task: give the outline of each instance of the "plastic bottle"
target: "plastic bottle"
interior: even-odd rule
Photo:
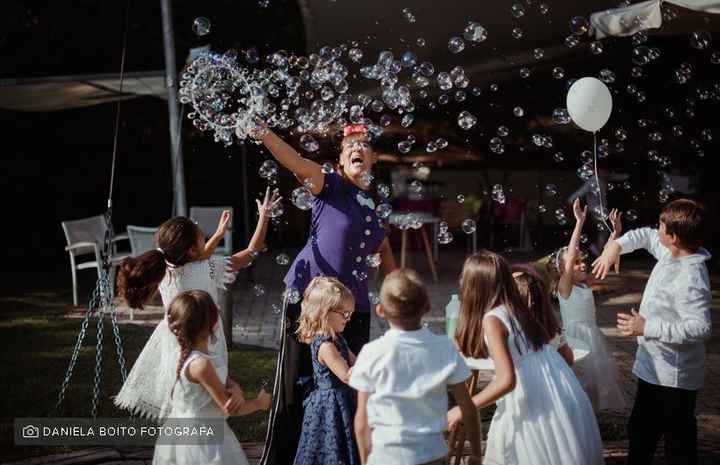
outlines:
[[[460,308],[460,302],[459,298],[457,294],[452,294],[450,300],[446,306],[445,311],[445,325],[446,333],[448,337],[453,338],[455,334],[457,322],[459,316]]]

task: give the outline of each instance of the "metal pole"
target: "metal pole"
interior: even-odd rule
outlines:
[[[175,56],[175,47],[171,5],[169,0],[160,0],[161,4],[166,80],[168,95],[168,108],[172,170],[173,174],[173,215],[186,216],[187,212],[184,177],[184,171],[180,131],[181,123],[177,97],[177,72]]]

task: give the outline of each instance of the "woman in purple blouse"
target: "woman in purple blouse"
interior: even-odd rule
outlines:
[[[292,294],[302,296],[309,281],[316,276],[335,277],[351,290],[355,298],[355,311],[342,334],[355,355],[369,339],[371,305],[368,296],[368,256],[379,254],[381,271],[386,274],[394,270],[396,266],[386,233],[375,211],[376,203],[369,186],[363,178],[378,160],[372,149],[367,127],[360,125],[345,126],[340,156],[336,172],[324,174],[320,165],[303,157],[282,139],[269,130],[259,132],[258,137],[277,161],[292,172],[300,182],[309,187],[314,196],[310,235],[306,244],[294,260],[284,280],[287,289],[298,292],[286,292],[283,304],[283,333],[277,365],[273,397],[274,402],[261,465],[289,465],[293,462],[302,427],[304,388],[299,381],[312,378],[312,368],[309,346],[298,341],[295,335],[300,309],[300,302],[292,303],[287,297]]]

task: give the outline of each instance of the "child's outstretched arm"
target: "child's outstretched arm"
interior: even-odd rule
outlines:
[[[228,405],[224,409],[227,414],[238,416],[242,416],[254,413],[255,411],[266,410],[270,407],[272,396],[263,389],[261,390],[256,398],[251,400],[247,400],[238,407],[231,410]]]
[[[365,465],[371,450],[371,429],[369,425],[367,413],[367,403],[370,393],[362,391],[358,391],[356,415],[354,421],[354,428],[360,457],[362,465]]]
[[[468,465],[481,464],[481,435],[477,409],[474,405],[464,381],[458,384],[450,385],[449,387],[457,403],[461,413],[463,424],[470,442],[472,452],[469,460]]]
[[[190,363],[186,369],[186,375],[189,380],[200,384],[208,391],[215,402],[222,410],[230,399],[227,394],[225,385],[221,381],[214,367],[209,359],[205,358],[198,358]]]
[[[349,379],[349,371],[350,369],[346,361],[332,342],[328,341],[321,344],[318,350],[318,360],[330,369],[340,381],[347,384]]]
[[[645,227],[631,230],[626,233],[621,237],[608,243],[603,251],[602,255],[593,262],[593,275],[597,278],[604,279],[612,267],[616,265],[621,254],[629,253],[641,248],[645,249],[654,256],[658,260],[663,256],[670,253],[668,249],[661,244],[659,240],[658,230],[651,228]]]
[[[231,216],[230,211],[228,210],[224,210],[221,215],[217,229],[215,233],[210,237],[206,243],[202,254],[201,259],[205,259],[209,258],[213,254],[220,242],[223,238],[225,233],[227,230]]]
[[[320,165],[303,157],[292,147],[281,138],[267,128],[262,128],[254,133],[254,137],[262,142],[276,160],[295,175],[298,180],[304,184],[307,180],[312,184],[311,191],[315,196],[320,193],[324,184],[324,176]]]
[[[579,253],[580,239],[587,213],[587,206],[581,209],[579,197],[573,203],[573,211],[576,222],[566,254],[564,258],[564,269],[559,271],[561,271],[558,286],[558,292],[561,297],[565,299],[569,298],[572,291],[573,281],[573,269],[574,263]]]
[[[259,217],[255,231],[247,247],[243,250],[236,253],[231,256],[231,266],[233,271],[237,271],[242,268],[249,265],[257,254],[264,248],[264,243],[270,218],[271,211],[279,204],[282,199],[279,195],[279,191],[276,189],[271,193],[269,186],[266,190],[264,199],[262,203],[256,199]]]

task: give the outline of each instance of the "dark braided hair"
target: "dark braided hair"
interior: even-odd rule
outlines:
[[[176,379],[175,384],[179,380],[182,368],[187,360],[194,344],[203,331],[212,332],[212,329],[219,320],[219,312],[212,298],[206,291],[193,290],[180,293],[174,298],[169,307],[168,318],[168,325],[170,330],[176,337],[181,349],[176,372]],[[175,387],[174,383],[171,393],[171,399]]]
[[[162,224],[156,234],[156,240],[159,250],[151,250],[137,257],[126,258],[121,264],[118,274],[118,292],[130,307],[141,309],[147,301],[157,290],[160,283],[164,277],[168,266],[179,267],[184,265],[192,260],[192,252],[198,242],[198,237],[202,237],[203,233],[195,223],[186,217],[174,217]]]

